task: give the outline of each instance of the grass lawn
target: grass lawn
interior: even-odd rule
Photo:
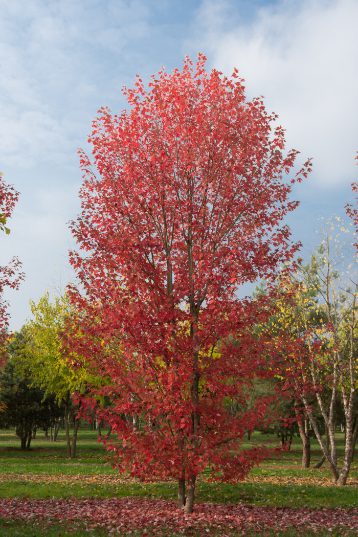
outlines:
[[[150,483],[145,484],[124,478],[112,469],[102,445],[97,442],[96,432],[81,429],[79,433],[78,458],[73,460],[67,458],[63,433],[55,443],[45,439],[41,430],[33,442],[31,450],[24,452],[19,449],[19,441],[12,431],[0,431],[0,498],[113,498],[136,497],[176,499],[176,482]],[[345,487],[337,487],[330,484],[331,477],[327,468],[301,470],[300,465],[300,440],[296,437],[290,452],[281,452],[262,463],[260,467],[253,469],[250,475],[245,482],[233,485],[227,484],[209,483],[205,477],[198,482],[197,502],[227,503],[232,504],[243,503],[247,505],[272,507],[349,508],[358,506],[358,471],[356,463],[351,474],[351,483]],[[0,535],[18,536],[57,535],[107,535],[100,528],[90,532],[80,528],[71,533],[67,526],[53,526],[46,528],[20,522],[2,520],[0,524]],[[273,446],[278,446],[278,438],[257,433],[253,437],[252,443],[269,443]],[[320,451],[313,441],[312,459],[314,463],[320,459]],[[285,533],[266,533],[270,535],[294,536],[303,534],[290,530]],[[339,455],[343,454],[343,438],[340,438]],[[344,535],[333,530],[330,535]],[[328,535],[324,531],[320,534],[316,532],[311,535]],[[238,532],[229,535],[240,535]]]
[[[0,535],[8,537],[37,537],[41,536],[52,537],[85,537],[89,535],[93,537],[108,537],[108,531],[104,529],[97,529],[89,531],[80,528],[74,529],[64,524],[55,524],[50,526],[46,525],[36,524],[31,527],[27,524],[20,522],[5,522],[0,520]],[[310,531],[299,532],[293,529],[290,529],[284,532],[268,531],[264,533],[265,537],[327,537],[326,530],[310,532]],[[155,533],[155,537],[183,537],[183,533],[177,534],[165,532]],[[328,533],[332,537],[343,537],[342,530],[333,530]],[[245,532],[245,537],[260,537],[264,534],[260,533],[254,532]],[[133,531],[130,537],[143,537],[143,531]],[[344,537],[356,537],[356,532],[344,532]],[[230,533],[230,537],[240,537],[242,534],[236,532]],[[201,537],[201,534],[190,534],[194,537]],[[216,537],[222,537],[222,533],[217,533]]]

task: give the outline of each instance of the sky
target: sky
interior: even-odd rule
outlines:
[[[6,264],[14,254],[21,259],[26,278],[18,292],[8,292],[12,329],[19,329],[29,316],[29,300],[37,300],[47,290],[53,293],[61,292],[74,276],[68,264],[68,250],[74,246],[67,223],[79,213],[78,191],[81,181],[77,153],[79,147],[86,149],[92,121],[99,107],[105,104],[117,113],[126,105],[120,87],[131,85],[137,73],[146,80],[163,66],[168,70],[181,66],[184,56],[195,57],[199,51],[206,54],[209,68],[215,67],[229,75],[236,66],[245,80],[248,97],[263,95],[268,109],[279,113],[279,121],[286,129],[288,145],[301,151],[301,161],[312,156],[314,165],[310,178],[294,190],[295,198],[301,201],[300,207],[289,219],[294,239],[303,242],[302,253],[306,258],[320,241],[319,233],[324,220],[334,215],[344,215],[344,206],[352,197],[350,184],[358,175],[354,159],[358,145],[358,34],[355,27],[358,16],[358,0],[26,0],[0,0],[0,168],[7,182],[13,184],[20,193],[20,199],[10,224],[12,234],[1,238],[0,265]]]

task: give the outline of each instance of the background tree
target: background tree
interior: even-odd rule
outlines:
[[[268,375],[259,342],[252,337],[252,327],[261,314],[261,304],[254,300],[238,298],[238,287],[259,278],[272,279],[281,263],[290,259],[298,247],[290,243],[290,230],[280,223],[298,204],[289,200],[291,181],[286,179],[295,161],[296,151],[284,152],[284,130],[273,125],[276,115],[268,114],[261,99],[246,100],[243,83],[236,70],[229,79],[217,71],[205,72],[205,57],[200,55],[196,66],[187,58],[182,69],[153,76],[147,90],[139,77],[133,89],[124,89],[130,108],[116,116],[104,107],[94,122],[90,141],[93,147],[94,167],[83,151],[80,158],[85,180],[81,189],[82,214],[71,227],[82,253],[71,253],[71,262],[78,275],[80,288],[71,287],[71,302],[80,313],[80,329],[83,339],[80,352],[98,375],[110,376],[113,385],[92,392],[108,395],[112,405],[101,413],[119,439],[106,444],[115,456],[117,467],[145,479],[172,477],[178,480],[179,502],[186,512],[192,512],[197,475],[209,466],[212,478],[235,481],[245,475],[260,456],[258,450],[238,451],[240,439],[264,415],[265,405],[258,404],[246,412],[244,392],[253,378]],[[230,415],[225,402],[236,399],[243,408],[240,417]],[[114,355],[109,349],[112,340],[121,342]],[[310,168],[308,163],[295,178],[300,181]],[[128,422],[127,415],[138,416],[137,420]]]
[[[31,379],[31,385],[39,388],[44,391],[46,397],[54,397],[58,405],[64,407],[65,426],[68,456],[76,457],[77,435],[80,421],[77,415],[78,410],[77,406],[73,401],[73,395],[84,390],[86,380],[83,369],[73,369],[70,364],[70,357],[65,351],[63,345],[63,338],[66,322],[71,316],[71,309],[65,297],[56,297],[52,302],[47,292],[37,303],[31,302],[31,308],[33,319],[26,324],[24,328],[26,335],[26,344],[18,351],[18,368]]]
[[[10,231],[6,224],[7,224],[7,221],[11,216],[15,206],[18,199],[18,192],[10,185],[5,182],[1,173],[0,174],[0,230],[8,234]]]
[[[308,417],[301,399],[302,386],[304,386],[306,397],[311,409],[315,408],[315,401],[314,392],[311,383],[307,381],[307,372],[309,368],[309,355],[305,337],[315,339],[307,327],[307,322],[318,331],[322,329],[323,322],[322,314],[317,311],[318,306],[313,291],[307,289],[303,282],[299,282],[293,278],[293,275],[284,275],[275,284],[275,290],[271,288],[271,299],[273,303],[273,314],[264,328],[270,344],[267,349],[272,361],[272,366],[276,372],[275,377],[278,385],[281,385],[282,398],[279,403],[283,415],[288,414],[290,425],[293,426],[293,420],[296,423],[302,443],[302,468],[309,468],[311,459]],[[321,346],[312,346],[312,354],[320,352]],[[280,429],[284,431],[281,424]]]
[[[17,258],[13,258],[6,266],[0,266],[0,365],[4,362],[6,351],[6,343],[9,318],[7,308],[7,304],[3,297],[4,290],[7,288],[17,289],[21,280],[24,276],[20,271],[21,264]],[[7,225],[7,221],[11,216],[15,205],[18,199],[18,192],[10,185],[5,182],[0,172],[0,232],[5,232],[7,235],[10,231]]]
[[[9,345],[9,359],[0,375],[0,421],[1,427],[15,427],[16,435],[20,438],[21,444],[21,449],[30,449],[31,441],[38,427],[44,428],[49,427],[53,419],[54,403],[53,399],[45,397],[44,391],[34,387],[30,387],[31,380],[19,372],[17,366],[17,353],[19,349],[23,348],[25,342],[26,336],[22,331],[13,337]]]
[[[301,280],[288,282],[276,304],[278,312],[274,318],[280,338],[276,344],[278,361],[278,370],[283,380],[293,390],[303,417],[308,419],[337,484],[342,485],[346,483],[352,460],[358,425],[357,420],[357,325],[356,314],[357,284],[351,280],[351,267],[347,274],[337,271],[337,265],[342,266],[342,257],[337,248],[344,242],[338,237],[334,227],[330,224],[326,231],[324,239],[308,265],[302,269]],[[343,464],[339,466],[336,443],[336,417],[339,403],[343,411],[345,438],[345,450]],[[324,441],[319,421],[323,422],[328,442]],[[347,233],[341,221],[338,220],[340,232]],[[300,430],[300,434],[304,441],[304,432]],[[287,337],[282,338],[283,331]]]

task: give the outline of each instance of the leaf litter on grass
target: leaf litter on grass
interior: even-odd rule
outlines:
[[[328,508],[321,509],[256,507],[240,505],[225,505],[205,503],[197,504],[194,514],[186,516],[178,509],[175,502],[166,500],[155,500],[134,498],[108,499],[33,500],[13,498],[14,499],[0,499],[0,518],[7,520],[22,520],[30,522],[38,520],[47,520],[85,524],[88,530],[103,528],[112,533],[147,530],[148,535],[157,535],[163,530],[186,534],[191,531],[200,532],[205,535],[223,535],[235,531],[246,532],[271,530],[276,531],[284,531],[291,528],[315,532],[330,531],[338,528],[344,531],[358,531],[358,509]]]
[[[52,483],[65,483],[69,485],[78,483],[87,484],[111,485],[124,484],[129,484],[132,482],[139,483],[131,478],[116,474],[93,474],[89,475],[83,474],[68,474],[58,473],[54,474],[38,473],[4,473],[0,475],[0,482],[13,481],[22,481],[47,484]],[[283,485],[306,485],[332,487],[333,483],[331,477],[309,476],[272,476],[258,475],[260,476],[250,475],[241,482],[245,483]],[[350,478],[345,486],[354,487],[358,486],[358,478]],[[203,482],[207,480],[204,477]]]

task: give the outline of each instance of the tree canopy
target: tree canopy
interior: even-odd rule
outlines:
[[[93,163],[83,151],[80,156],[84,179],[80,194],[83,211],[71,228],[81,250],[70,255],[81,286],[70,288],[71,303],[78,310],[82,343],[74,342],[97,375],[110,376],[112,385],[91,392],[110,395],[111,405],[102,413],[118,437],[118,442],[107,442],[107,447],[115,453],[117,466],[143,478],[170,476],[178,479],[180,503],[188,513],[193,507],[196,476],[210,465],[213,478],[232,480],[242,477],[260,457],[258,451],[237,451],[238,443],[248,426],[252,428],[265,411],[265,402],[245,410],[245,389],[254,377],[267,374],[260,342],[252,336],[252,327],[264,312],[259,300],[239,299],[237,292],[241,285],[261,278],[273,280],[282,264],[291,260],[298,246],[291,242],[289,229],[282,221],[298,204],[290,199],[292,184],[306,176],[310,167],[309,161],[297,174],[292,172],[297,152],[292,150],[285,152],[284,128],[275,125],[276,114],[268,114],[261,98],[247,100],[237,69],[229,79],[216,70],[206,72],[204,55],[200,55],[195,66],[187,57],[182,68],[169,73],[162,71],[152,77],[147,89],[138,76],[134,89],[123,89],[130,108],[115,116],[106,107],[100,110],[89,139],[93,149]],[[231,416],[226,403],[228,399],[236,400],[243,407],[240,416]]]

